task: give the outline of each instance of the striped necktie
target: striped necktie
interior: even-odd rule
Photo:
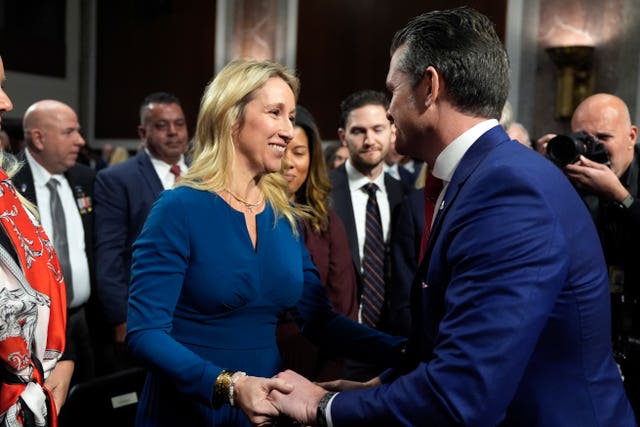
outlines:
[[[377,185],[373,183],[369,183],[363,187],[368,194],[368,199],[366,209],[366,222],[365,226],[366,232],[363,261],[363,279],[364,283],[362,303],[362,320],[363,324],[373,327],[377,326],[379,321],[385,294],[384,271],[384,255],[385,249],[379,209],[376,197]]]

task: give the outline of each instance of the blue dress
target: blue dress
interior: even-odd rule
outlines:
[[[271,377],[280,370],[280,358],[275,338],[277,315],[284,309],[295,305],[301,297],[304,281],[319,282],[301,238],[296,238],[289,223],[283,218],[276,220],[272,208],[268,205],[257,217],[257,249],[252,245],[243,214],[233,209],[216,194],[184,187],[180,187],[162,193],[152,209],[134,248],[128,318],[128,345],[134,356],[151,369],[140,399],[136,424],[140,426],[190,425],[199,426],[250,426],[249,422],[241,410],[224,405],[219,409],[212,409],[211,404],[215,381],[222,369],[246,371],[249,375]]]

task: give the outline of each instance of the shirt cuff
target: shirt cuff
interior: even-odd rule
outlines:
[[[331,409],[332,403],[335,398],[339,393],[336,393],[336,394],[332,396],[328,403],[326,407],[326,412],[325,410],[326,417],[327,427],[333,427],[333,425],[331,413]]]

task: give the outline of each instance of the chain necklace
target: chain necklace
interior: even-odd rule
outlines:
[[[253,214],[253,209],[258,207],[261,206],[264,201],[264,195],[262,194],[260,199],[256,202],[255,203],[251,203],[236,194],[230,190],[225,188],[224,191],[228,193],[230,195],[237,201],[241,203],[247,208],[249,212]]]

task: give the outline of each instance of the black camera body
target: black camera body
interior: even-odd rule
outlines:
[[[580,155],[584,156],[588,159],[601,164],[610,165],[610,160],[603,144],[598,142],[587,133],[582,131],[581,132],[573,133],[569,135],[558,135],[553,138],[547,143],[546,152],[547,157],[554,163],[560,167],[563,167],[579,160]]]

